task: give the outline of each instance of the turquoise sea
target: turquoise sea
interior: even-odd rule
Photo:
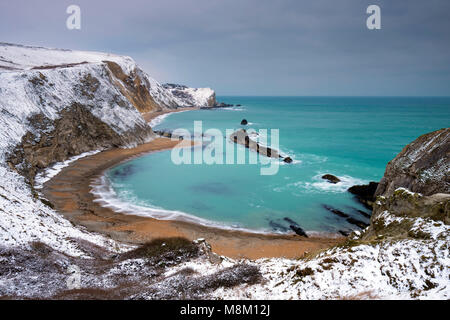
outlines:
[[[280,152],[294,159],[294,164],[280,164],[278,173],[274,175],[260,175],[260,165],[188,164],[175,165],[171,160],[171,151],[166,151],[149,154],[119,165],[109,170],[96,190],[107,204],[123,211],[165,219],[183,219],[205,224],[267,232],[290,232],[286,217],[294,221],[307,231],[328,232],[334,233],[340,230],[354,230],[359,229],[325,209],[324,204],[338,209],[357,219],[368,222],[357,210],[369,211],[357,202],[346,190],[352,185],[378,181],[383,175],[386,164],[400,152],[403,147],[421,135],[448,126],[450,122],[450,98],[354,97],[218,97],[218,101],[242,105],[230,108],[173,113],[163,119],[154,129],[169,129],[184,128],[193,130],[194,121],[203,120],[203,129],[216,128],[222,131],[241,128],[240,121],[245,118],[250,123],[246,128],[269,129],[269,145],[270,141],[270,129],[279,129]],[[337,184],[331,184],[321,179],[324,173],[330,173],[339,177],[343,181]]]

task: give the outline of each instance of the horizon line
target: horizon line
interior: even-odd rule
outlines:
[[[216,97],[288,97],[297,98],[301,97],[306,98],[310,97],[331,98],[450,98],[450,95],[251,95],[233,94],[229,94],[221,95],[216,93]]]

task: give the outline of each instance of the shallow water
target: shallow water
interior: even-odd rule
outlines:
[[[422,134],[448,126],[450,118],[450,98],[394,98],[246,97],[223,97],[218,100],[243,106],[224,109],[191,111],[171,114],[163,119],[155,128],[160,129],[186,128],[192,131],[194,121],[203,120],[203,129],[216,128],[222,130],[241,128],[240,123],[243,118],[247,119],[252,129],[279,129],[280,151],[294,159],[294,164],[282,164],[277,174],[270,176],[260,175],[260,165],[206,165],[176,165],[172,163],[170,150],[140,157],[111,169],[106,174],[105,186],[100,190],[105,200],[124,210],[166,219],[171,218],[197,219],[199,223],[243,228],[252,230],[285,232],[289,230],[289,223],[284,218],[292,219],[307,231],[334,232],[358,228],[323,208],[324,204],[337,208],[355,218],[368,222],[356,209],[367,211],[345,190],[352,185],[379,180],[383,175],[386,164],[406,145]],[[341,178],[342,182],[334,185],[320,179],[324,173],[331,173]]]

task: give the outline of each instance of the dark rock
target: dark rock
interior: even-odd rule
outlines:
[[[362,229],[366,228],[369,224],[349,216],[349,215],[343,212],[342,211],[327,205],[323,205],[324,208],[334,214],[342,218],[345,218],[348,223],[355,225],[361,228]]]
[[[49,207],[53,209],[55,208],[54,204],[48,200],[44,198],[40,198],[41,202]]]
[[[211,110],[218,109],[222,108],[233,107],[233,104],[227,104],[222,102],[220,103],[215,102],[215,98],[214,97],[214,102],[211,106],[205,107],[200,107],[200,109],[205,110]]]
[[[371,182],[367,185],[356,185],[349,188],[348,191],[356,196],[356,197],[361,203],[370,208],[372,208],[373,204],[373,202],[375,199],[375,193],[377,189],[378,185],[379,184],[375,182]]]
[[[323,207],[327,210],[340,217],[344,218],[348,218],[349,216],[349,215],[337,209],[327,205],[323,205]]]
[[[234,104],[229,104],[222,102],[215,105],[215,107],[221,108],[228,107],[232,107],[233,105]]]
[[[165,132],[164,132],[162,136],[164,137],[171,138],[172,137],[172,133],[167,131]]]
[[[230,135],[230,140],[238,144],[240,144],[260,154],[270,157],[278,159],[280,158],[279,154],[277,150],[262,146],[261,146],[255,141],[251,139],[245,129],[240,129]]]
[[[247,125],[248,123],[249,122],[245,119],[244,118],[241,122],[241,125]]]
[[[239,107],[242,105],[240,104],[235,105],[238,107]]]
[[[308,237],[308,236],[304,230],[302,229],[298,223],[288,217],[286,217],[282,219],[290,224],[290,226],[289,227],[298,235],[309,238]]]
[[[366,229],[365,228],[370,225],[369,224],[357,219],[350,217],[349,217],[345,220],[349,223],[357,226],[362,229]]]
[[[293,220],[288,217],[286,217],[282,219],[284,220],[290,224],[297,226],[299,226],[298,223],[297,223]]]
[[[367,212],[354,208],[352,208],[354,211],[363,216],[366,218],[370,219],[371,215],[371,213],[367,213]]]
[[[283,159],[283,162],[288,163],[292,163],[293,162],[292,158],[288,157],[287,157]]]
[[[290,228],[298,235],[308,238],[308,236],[304,230],[300,227],[295,225],[290,225]]]
[[[330,174],[326,174],[322,176],[322,179],[327,180],[328,180],[328,182],[335,184],[341,181],[338,177],[335,176]]]
[[[270,227],[275,231],[287,232],[289,229],[282,225],[272,220],[270,220],[269,223]]]
[[[349,236],[350,232],[348,231],[342,230],[338,230],[338,233],[346,237]]]

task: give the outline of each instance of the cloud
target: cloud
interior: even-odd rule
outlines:
[[[450,22],[447,16],[450,9],[450,2],[446,0],[411,0],[407,2],[398,0],[343,0],[339,1],[327,0],[304,1],[294,0],[184,0],[74,1],[30,1],[17,0],[0,3],[0,39],[7,42],[110,52],[129,55],[136,59],[149,74],[161,81],[179,82],[194,86],[211,86],[220,94],[267,95],[450,95],[450,40]],[[82,9],[82,29],[78,31],[65,29],[66,7],[75,2]],[[366,9],[369,4],[379,4],[382,11],[382,30],[369,31],[365,25]]]

